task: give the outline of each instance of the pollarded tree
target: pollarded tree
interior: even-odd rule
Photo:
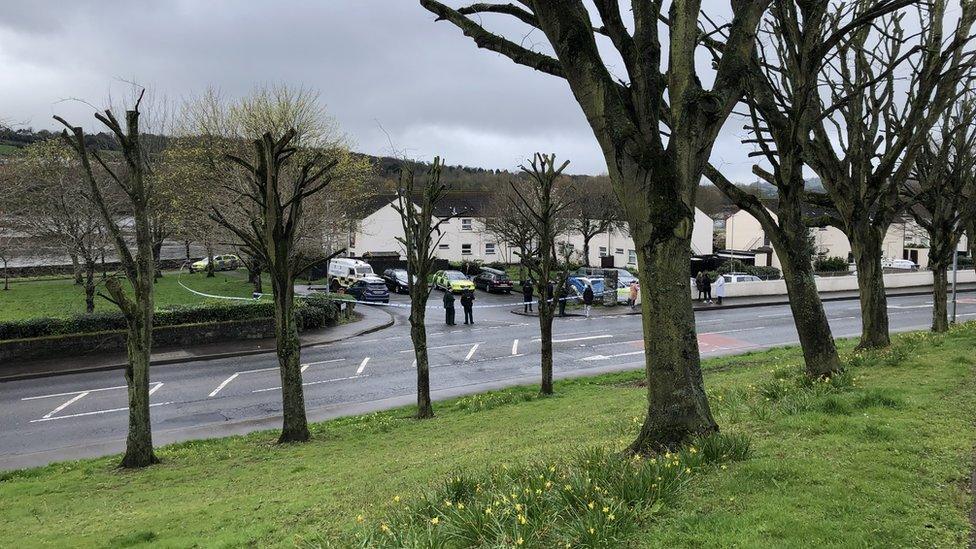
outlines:
[[[756,145],[756,152],[749,154],[767,161],[771,171],[755,165],[752,171],[777,191],[776,214],[772,214],[758,197],[736,186],[710,164],[704,174],[736,205],[749,213],[759,222],[781,261],[793,318],[804,355],[806,373],[813,378],[827,377],[842,370],[841,364],[814,277],[813,256],[809,235],[810,227],[824,225],[826,212],[810,217],[806,197],[802,129],[807,117],[812,116],[811,101],[818,93],[817,75],[823,68],[832,44],[848,39],[862,28],[903,5],[907,0],[880,1],[871,11],[860,12],[855,4],[832,4],[826,1],[802,2],[792,0],[773,3],[760,28],[759,46],[750,66],[751,74],[744,96],[750,122],[745,127],[752,135],[745,143]],[[787,73],[794,76],[787,84],[782,77]]]
[[[510,186],[493,192],[486,208],[484,220],[485,231],[493,236],[500,243],[504,243],[508,252],[508,261],[512,261],[512,256],[521,257],[525,256],[532,243],[532,234],[530,225],[520,215],[513,215],[511,204],[512,199],[516,198]],[[519,261],[519,268],[520,280],[526,280],[524,265]]]
[[[909,211],[918,224],[928,232],[930,243],[928,268],[933,272],[933,313],[932,332],[945,332],[949,328],[947,305],[948,281],[947,270],[952,264],[964,227],[976,220],[976,120],[976,106],[971,99],[959,103],[943,115],[938,126],[917,155],[912,178],[904,184],[903,192],[909,201]]]
[[[244,178],[236,186],[228,185],[228,191],[239,196],[238,206],[240,217],[230,215],[218,207],[212,209],[211,216],[216,222],[236,236],[250,252],[261,260],[269,276],[274,297],[276,344],[282,392],[283,424],[279,442],[303,442],[309,439],[300,364],[300,345],[294,313],[294,285],[297,276],[319,262],[330,258],[309,258],[299,242],[303,231],[306,201],[332,182],[332,171],[338,160],[327,161],[321,152],[316,153],[292,175],[291,181],[287,181],[289,161],[299,150],[290,145],[296,134],[295,130],[289,130],[277,139],[269,132],[253,142],[254,156],[249,160],[230,154],[226,159],[243,169]]]
[[[947,0],[935,0],[883,16],[832,44],[819,73],[819,94],[807,99],[811,110],[799,131],[805,161],[820,177],[827,192],[823,195],[807,194],[807,200],[836,212],[834,223],[849,238],[857,268],[862,323],[861,348],[885,347],[890,343],[888,316],[882,268],[883,240],[893,222],[905,207],[900,191],[908,179],[931,128],[962,92],[961,81],[969,79],[973,64],[970,30],[976,17],[976,3],[964,1],[953,31],[946,35]],[[811,77],[798,67],[787,67],[780,76],[790,87]],[[882,0],[850,0],[855,15],[872,11],[886,2]],[[907,16],[916,19],[920,32],[906,30],[904,23]],[[833,29],[842,29],[847,22],[836,16],[826,23]]]
[[[89,149],[83,129],[72,126],[58,115],[54,117],[67,128],[61,137],[78,155],[88,183],[91,199],[97,206],[120,259],[123,274],[132,290],[131,297],[121,277],[108,277],[105,282],[108,298],[118,306],[127,322],[127,363],[125,371],[128,393],[128,433],[121,467],[143,467],[158,462],[153,450],[150,418],[149,372],[154,311],[154,286],[155,264],[152,251],[151,207],[154,189],[150,179],[147,155],[143,149],[140,128],[140,106],[143,90],[132,108],[126,111],[124,129],[110,109],[94,116],[109,129],[119,144],[121,151],[121,165],[113,166],[104,160],[98,151]],[[115,219],[116,212],[111,210],[91,162],[92,157],[121,190],[126,198],[125,207],[132,215],[136,248],[135,255],[130,251],[121,227]]]
[[[550,396],[553,392],[552,322],[558,303],[553,299],[557,294],[554,285],[558,284],[560,297],[562,293],[563,280],[560,271],[560,257],[564,257],[557,249],[557,236],[566,232],[570,221],[566,214],[574,204],[566,187],[560,184],[560,176],[570,161],[566,161],[557,167],[555,163],[555,156],[536,153],[528,166],[520,165],[525,179],[511,182],[511,187],[514,196],[510,198],[511,207],[529,229],[530,241],[519,261],[532,274],[538,299],[538,316],[540,328],[541,352],[541,380],[540,393]],[[570,262],[567,256],[565,266]]]
[[[590,243],[594,237],[619,227],[621,223],[619,219],[620,206],[608,181],[598,180],[584,188],[579,189],[581,196],[573,212],[570,230],[581,235],[583,243],[582,252],[582,262],[584,266],[590,266]]]
[[[771,0],[732,0],[733,16],[711,78],[700,77],[695,58],[704,37],[699,29],[700,1],[675,0],[667,10],[661,2],[632,2],[632,25],[626,24],[617,0],[596,0],[595,7],[601,23],[595,26],[583,0],[524,0],[519,5],[478,3],[457,10],[435,0],[419,0],[423,7],[459,28],[480,47],[503,55],[515,62],[567,81],[586,117],[606,159],[611,180],[637,248],[648,393],[648,414],[631,450],[637,452],[676,447],[692,436],[717,431],[703,386],[698,345],[688,281],[690,277],[689,255],[697,190],[703,170],[720,129],[743,93],[758,22]],[[544,34],[555,55],[537,52],[488,30],[468,16],[486,13],[507,15]],[[622,76],[610,72],[597,44],[597,38],[607,38],[622,59]],[[669,28],[664,38],[659,31],[662,23]],[[701,84],[704,79],[713,81],[710,89]]]
[[[432,274],[436,250],[443,235],[439,227],[458,215],[436,218],[434,213],[447,188],[440,181],[443,163],[439,157],[435,157],[433,163],[428,167],[423,184],[418,185],[411,165],[405,162],[402,168],[398,185],[396,202],[393,206],[400,216],[404,237],[396,237],[404,249],[407,261],[408,283],[411,305],[409,318],[411,327],[410,332],[414,350],[417,373],[417,418],[422,419],[434,417],[430,393],[429,364],[425,323],[427,303],[431,289],[429,281]]]

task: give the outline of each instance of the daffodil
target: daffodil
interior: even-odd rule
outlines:
[[[521,524],[523,525],[527,523],[527,520],[525,516],[521,514],[520,513],[517,517],[517,521]]]
[[[365,522],[365,518],[364,515],[360,514],[356,517],[357,522],[361,524],[361,523]]]
[[[604,513],[608,513],[609,511],[609,507],[605,506],[602,508],[602,512]]]
[[[393,501],[394,503],[398,503],[400,500],[401,499],[399,495],[395,495],[393,498]]]
[[[522,537],[519,537],[516,541],[516,545],[523,545],[524,541]]]
[[[388,525],[384,523],[382,523],[380,527],[380,530],[384,533],[390,533],[390,529]]]
[[[590,509],[594,509],[595,507],[595,502],[591,501],[588,504],[588,508]]]
[[[465,507],[463,503],[459,502],[457,504],[457,509],[459,510],[463,510]]]
[[[611,513],[611,514],[608,515],[608,520],[610,521],[614,521],[615,519],[615,515]]]
[[[592,527],[590,527],[588,531],[592,536],[595,532],[595,529]]]
[[[440,518],[435,516],[430,519],[430,523],[436,525],[440,522]]]

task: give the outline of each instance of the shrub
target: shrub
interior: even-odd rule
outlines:
[[[837,257],[822,257],[815,260],[814,265],[814,270],[818,272],[846,272],[850,269],[848,263],[845,258]]]
[[[748,265],[738,260],[729,260],[720,265],[716,271],[708,273],[713,280],[717,278],[718,274],[724,274],[734,272],[747,274],[759,277],[765,280],[775,280],[781,278],[781,273],[778,268],[769,266],[760,266]]]

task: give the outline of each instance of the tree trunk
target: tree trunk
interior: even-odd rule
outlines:
[[[689,289],[690,267],[689,255],[691,230],[689,226],[686,236],[673,236],[659,243],[654,242],[649,233],[650,227],[642,225],[634,228],[633,235],[639,259],[638,267],[642,302],[642,318],[648,398],[648,410],[646,419],[636,440],[630,445],[630,451],[637,453],[675,449],[691,436],[704,435],[718,431],[718,427],[712,416],[703,383],[695,323]]]
[[[542,284],[539,288],[540,296],[538,308],[539,312],[540,337],[541,341],[541,378],[540,393],[544,395],[553,395],[553,361],[552,330],[554,307],[554,303],[548,299],[548,287]]]
[[[185,259],[189,261],[191,258],[190,240],[184,240],[185,254]]]
[[[279,443],[308,441],[310,437],[307,425],[300,360],[300,345],[293,311],[294,289],[292,281],[286,276],[274,275],[273,286],[275,309],[275,323],[276,343],[281,383],[283,423]]]
[[[74,285],[83,285],[83,275],[82,270],[79,259],[77,254],[69,254],[69,256],[72,264],[74,281]]]
[[[815,379],[826,378],[843,370],[829,323],[820,298],[813,272],[813,267],[809,257],[804,261],[794,261],[788,255],[778,254],[783,260],[783,272],[792,314],[804,356],[805,370],[808,376]]]
[[[583,245],[582,249],[583,257],[583,266],[587,267],[591,267],[590,260],[590,242],[594,235],[586,236],[588,235],[583,235]]]
[[[96,264],[94,259],[85,259],[85,281],[84,285],[85,293],[86,313],[93,313],[95,308],[94,300],[96,291],[95,276]]]
[[[414,285],[413,292],[417,295],[411,294],[410,331],[411,338],[414,348],[417,373],[417,419],[425,419],[434,417],[431,399],[429,373],[429,359],[427,349],[425,321],[425,307],[424,298],[428,293],[427,288]]]
[[[5,258],[3,261],[4,273],[4,285],[3,290],[9,290],[9,279],[8,262]]]
[[[875,233],[879,232],[873,227],[856,228],[850,238],[856,264],[862,319],[862,333],[858,349],[884,348],[890,345],[889,323],[883,275],[881,237]]]
[[[929,264],[933,274],[933,317],[931,331],[939,333],[948,331],[949,324],[948,319],[947,301],[948,297],[948,283],[947,266],[944,264]]]
[[[263,293],[262,275],[261,277],[262,270],[259,263],[255,261],[252,261],[247,263],[249,279],[253,286],[253,292],[257,294]]]
[[[154,264],[154,280],[157,280],[162,277],[162,273],[160,267],[161,254],[161,250],[163,243],[162,241],[158,241],[153,243],[152,248],[152,256]]]
[[[208,278],[215,277],[214,265],[214,255],[212,247],[208,245],[207,248],[207,254],[208,260],[206,270],[206,277]]]

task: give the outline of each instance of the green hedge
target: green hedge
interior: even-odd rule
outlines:
[[[848,262],[843,257],[823,257],[815,260],[814,265],[814,270],[817,272],[849,272],[849,267]]]
[[[121,330],[126,328],[122,312],[99,312],[60,318],[43,317],[16,321],[0,322],[0,340],[6,340]],[[250,302],[218,302],[192,306],[173,306],[157,310],[154,316],[154,327],[161,327],[191,324],[254,320],[274,317],[274,308],[271,300]],[[306,299],[296,301],[295,315],[299,330],[317,329],[339,321],[339,305],[333,300],[313,295]]]

